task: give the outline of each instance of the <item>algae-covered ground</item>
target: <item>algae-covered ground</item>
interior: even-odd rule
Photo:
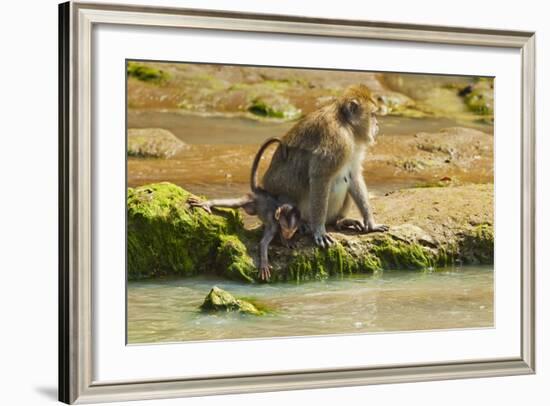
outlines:
[[[292,250],[273,243],[269,251],[273,268],[271,281],[291,281],[320,280],[333,275],[378,272],[389,269],[401,269],[420,270],[455,264],[491,264],[493,260],[493,186],[489,184],[406,189],[372,199],[375,215],[378,221],[390,226],[390,232],[366,234],[333,233],[338,244],[327,250],[315,248],[307,235],[298,239],[298,247]],[[189,276],[203,274],[215,275],[238,281],[257,282],[258,245],[261,234],[260,229],[245,229],[239,211],[223,210],[210,214],[201,209],[190,207],[186,200],[192,195],[182,188],[170,183],[159,183],[128,189],[128,276],[130,280],[168,276]]]

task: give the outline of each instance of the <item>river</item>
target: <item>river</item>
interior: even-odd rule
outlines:
[[[387,271],[377,275],[357,275],[308,283],[246,284],[204,277],[136,282],[128,282],[128,325],[127,336],[129,344],[272,337],[388,332],[423,330],[471,328],[489,328],[494,325],[493,304],[493,268],[486,266],[469,266],[426,271]],[[237,297],[249,297],[272,310],[265,316],[247,316],[236,314],[202,314],[198,308],[213,285],[227,290]]]

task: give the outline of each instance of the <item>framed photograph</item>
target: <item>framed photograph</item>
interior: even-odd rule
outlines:
[[[66,403],[98,402],[528,374],[535,372],[534,291],[535,130],[534,125],[534,33],[226,12],[68,2],[59,6],[59,232],[59,399]]]

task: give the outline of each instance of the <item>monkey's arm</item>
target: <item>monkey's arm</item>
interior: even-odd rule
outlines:
[[[350,185],[349,192],[352,198],[361,212],[364,220],[364,231],[367,232],[388,231],[388,226],[375,223],[369,201],[368,190],[360,168],[358,168],[355,173],[351,173]]]
[[[326,231],[325,226],[328,208],[330,178],[317,175],[319,176],[310,176],[310,191],[309,195],[310,211],[310,227],[315,244],[324,248],[334,244],[334,240]]]
[[[264,231],[263,236],[260,242],[260,255],[259,272],[261,280],[268,280],[271,275],[271,268],[268,261],[268,249],[269,245],[273,239],[277,232],[278,228],[276,224],[273,222],[271,223],[266,223],[264,226]]]
[[[243,208],[248,214],[252,215],[256,214],[256,206],[255,199],[250,195],[246,195],[238,198],[216,199],[204,201],[200,201],[197,199],[192,197],[187,200],[189,204],[194,207],[200,207],[210,213],[212,208]]]

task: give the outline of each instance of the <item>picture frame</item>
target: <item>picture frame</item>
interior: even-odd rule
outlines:
[[[337,20],[203,10],[96,4],[70,2],[59,5],[59,311],[59,400],[68,404],[79,403],[146,399],[346,386],[530,374],[535,372],[535,104],[535,33],[527,32],[344,20]],[[93,252],[94,212],[92,190],[95,186],[92,167],[97,164],[92,136],[94,75],[92,71],[93,28],[102,25],[189,28],[206,31],[275,34],[401,42],[485,47],[514,49],[520,52],[521,66],[521,168],[521,240],[520,253],[521,261],[520,340],[519,356],[481,360],[471,359],[449,362],[341,367],[318,369],[187,378],[99,381],[94,378],[94,334],[93,321],[94,297]]]

